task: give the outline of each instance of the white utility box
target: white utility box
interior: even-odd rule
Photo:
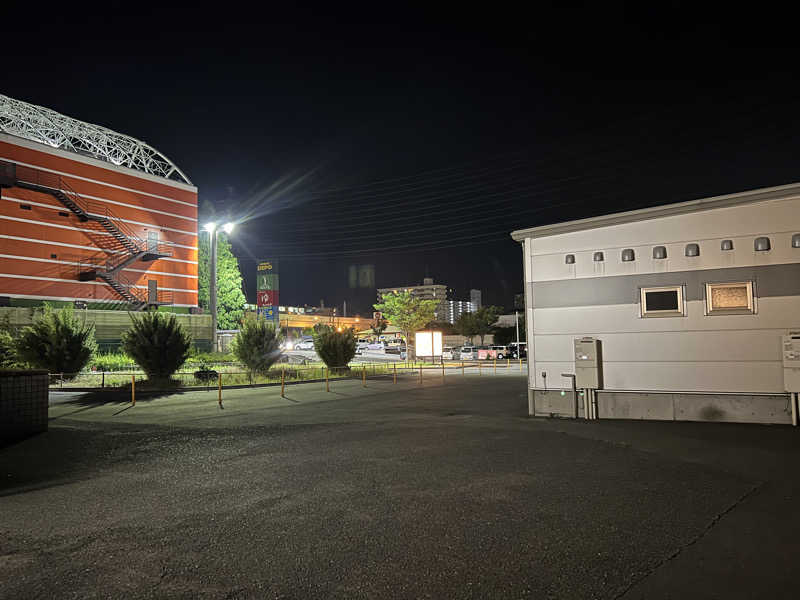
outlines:
[[[579,389],[600,389],[602,380],[601,373],[601,362],[600,341],[594,338],[588,337],[574,339],[574,351],[575,365],[576,387]]]
[[[800,331],[796,331],[782,337],[784,387],[786,392],[796,393],[800,392]]]

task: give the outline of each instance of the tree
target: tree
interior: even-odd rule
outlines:
[[[478,334],[478,328],[475,316],[475,314],[470,312],[463,312],[454,323],[454,327],[457,333],[469,339],[469,343],[472,344],[474,336]]]
[[[190,353],[191,337],[173,314],[154,311],[137,316],[131,314],[132,325],[121,337],[123,351],[134,360],[145,373],[149,380],[162,383],[168,381],[175,372],[185,363]]]
[[[52,373],[63,373],[66,378],[74,378],[89,362],[97,349],[94,323],[89,323],[75,315],[71,306],[56,311],[51,305],[45,303],[41,313],[35,317],[32,324],[24,328],[14,344],[17,358],[35,368],[46,369]]]
[[[387,320],[381,317],[373,321],[371,328],[374,335],[378,337],[384,332],[388,325]]]
[[[219,329],[237,329],[242,321],[246,299],[242,289],[242,277],[237,258],[233,255],[231,245],[223,231],[217,231],[217,316]],[[210,238],[211,234],[201,232],[199,238],[198,277],[199,305],[205,309],[209,310],[209,284]]]
[[[411,335],[424,327],[434,319],[435,310],[439,305],[439,300],[425,300],[414,296],[409,292],[399,292],[384,295],[381,303],[375,304],[374,308],[379,311],[395,326],[402,332],[406,340],[407,354],[410,360],[414,358]]]
[[[330,369],[342,371],[349,369],[349,363],[355,355],[356,345],[355,334],[353,328],[347,328],[341,331],[331,325],[319,324],[314,327],[313,335],[315,351],[321,359]]]
[[[243,321],[241,327],[232,344],[232,351],[236,358],[244,364],[252,374],[256,373],[266,375],[270,368],[280,357],[281,352],[280,345],[283,338],[280,331],[276,332],[274,325],[263,318],[248,315]]]
[[[493,327],[502,311],[502,308],[497,306],[483,306],[473,313],[475,321],[475,334],[480,336],[481,341],[481,345],[484,345],[484,337],[492,331]]]

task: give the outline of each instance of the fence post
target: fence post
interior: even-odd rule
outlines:
[[[479,375],[482,375],[482,367],[480,359],[477,360]]]
[[[394,363],[393,366],[393,383],[396,384],[397,382],[397,374],[396,363]]]
[[[325,369],[327,368],[323,367],[325,374],[326,388],[326,392],[330,392],[329,383],[329,375],[330,369]]]
[[[104,385],[105,373],[103,370],[102,375],[101,388],[104,388]]]
[[[131,398],[132,406],[135,406],[135,376],[133,373],[131,376]]]
[[[423,382],[423,366],[424,365],[420,364],[420,369],[419,373],[420,375],[419,382],[420,386]]]
[[[218,404],[221,409],[222,405],[222,372],[218,372]]]
[[[497,360],[495,357],[493,365],[494,370],[494,374],[496,375],[497,369]]]
[[[366,387],[366,366],[365,366],[363,367],[362,368],[362,387]]]
[[[285,367],[283,367],[281,373],[281,398],[285,398],[284,390],[285,386]]]
[[[60,375],[60,388],[64,389],[63,388],[64,375],[63,371]]]
[[[445,365],[443,361],[442,361],[441,365],[442,369],[442,379],[444,383],[445,375]]]
[[[464,361],[461,361],[462,371],[462,376],[466,375],[465,374],[465,370]]]

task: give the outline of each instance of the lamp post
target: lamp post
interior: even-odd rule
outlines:
[[[217,330],[218,326],[217,307],[217,236],[219,229],[215,222],[211,222],[204,225],[204,229],[209,233],[210,241],[209,289],[209,307],[212,317],[212,352],[217,352]],[[231,233],[235,224],[228,222],[221,227],[223,231],[227,234]]]

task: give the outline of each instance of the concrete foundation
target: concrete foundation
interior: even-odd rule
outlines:
[[[605,391],[599,390],[597,394],[598,416],[602,419],[632,419],[777,424],[791,424],[791,410],[788,394],[761,395],[745,394],[684,393]],[[575,407],[572,390],[565,390],[563,397],[560,390],[536,390],[529,390],[529,403],[533,408],[532,416],[574,417]],[[578,409],[579,417],[583,418],[583,401],[579,395]]]

